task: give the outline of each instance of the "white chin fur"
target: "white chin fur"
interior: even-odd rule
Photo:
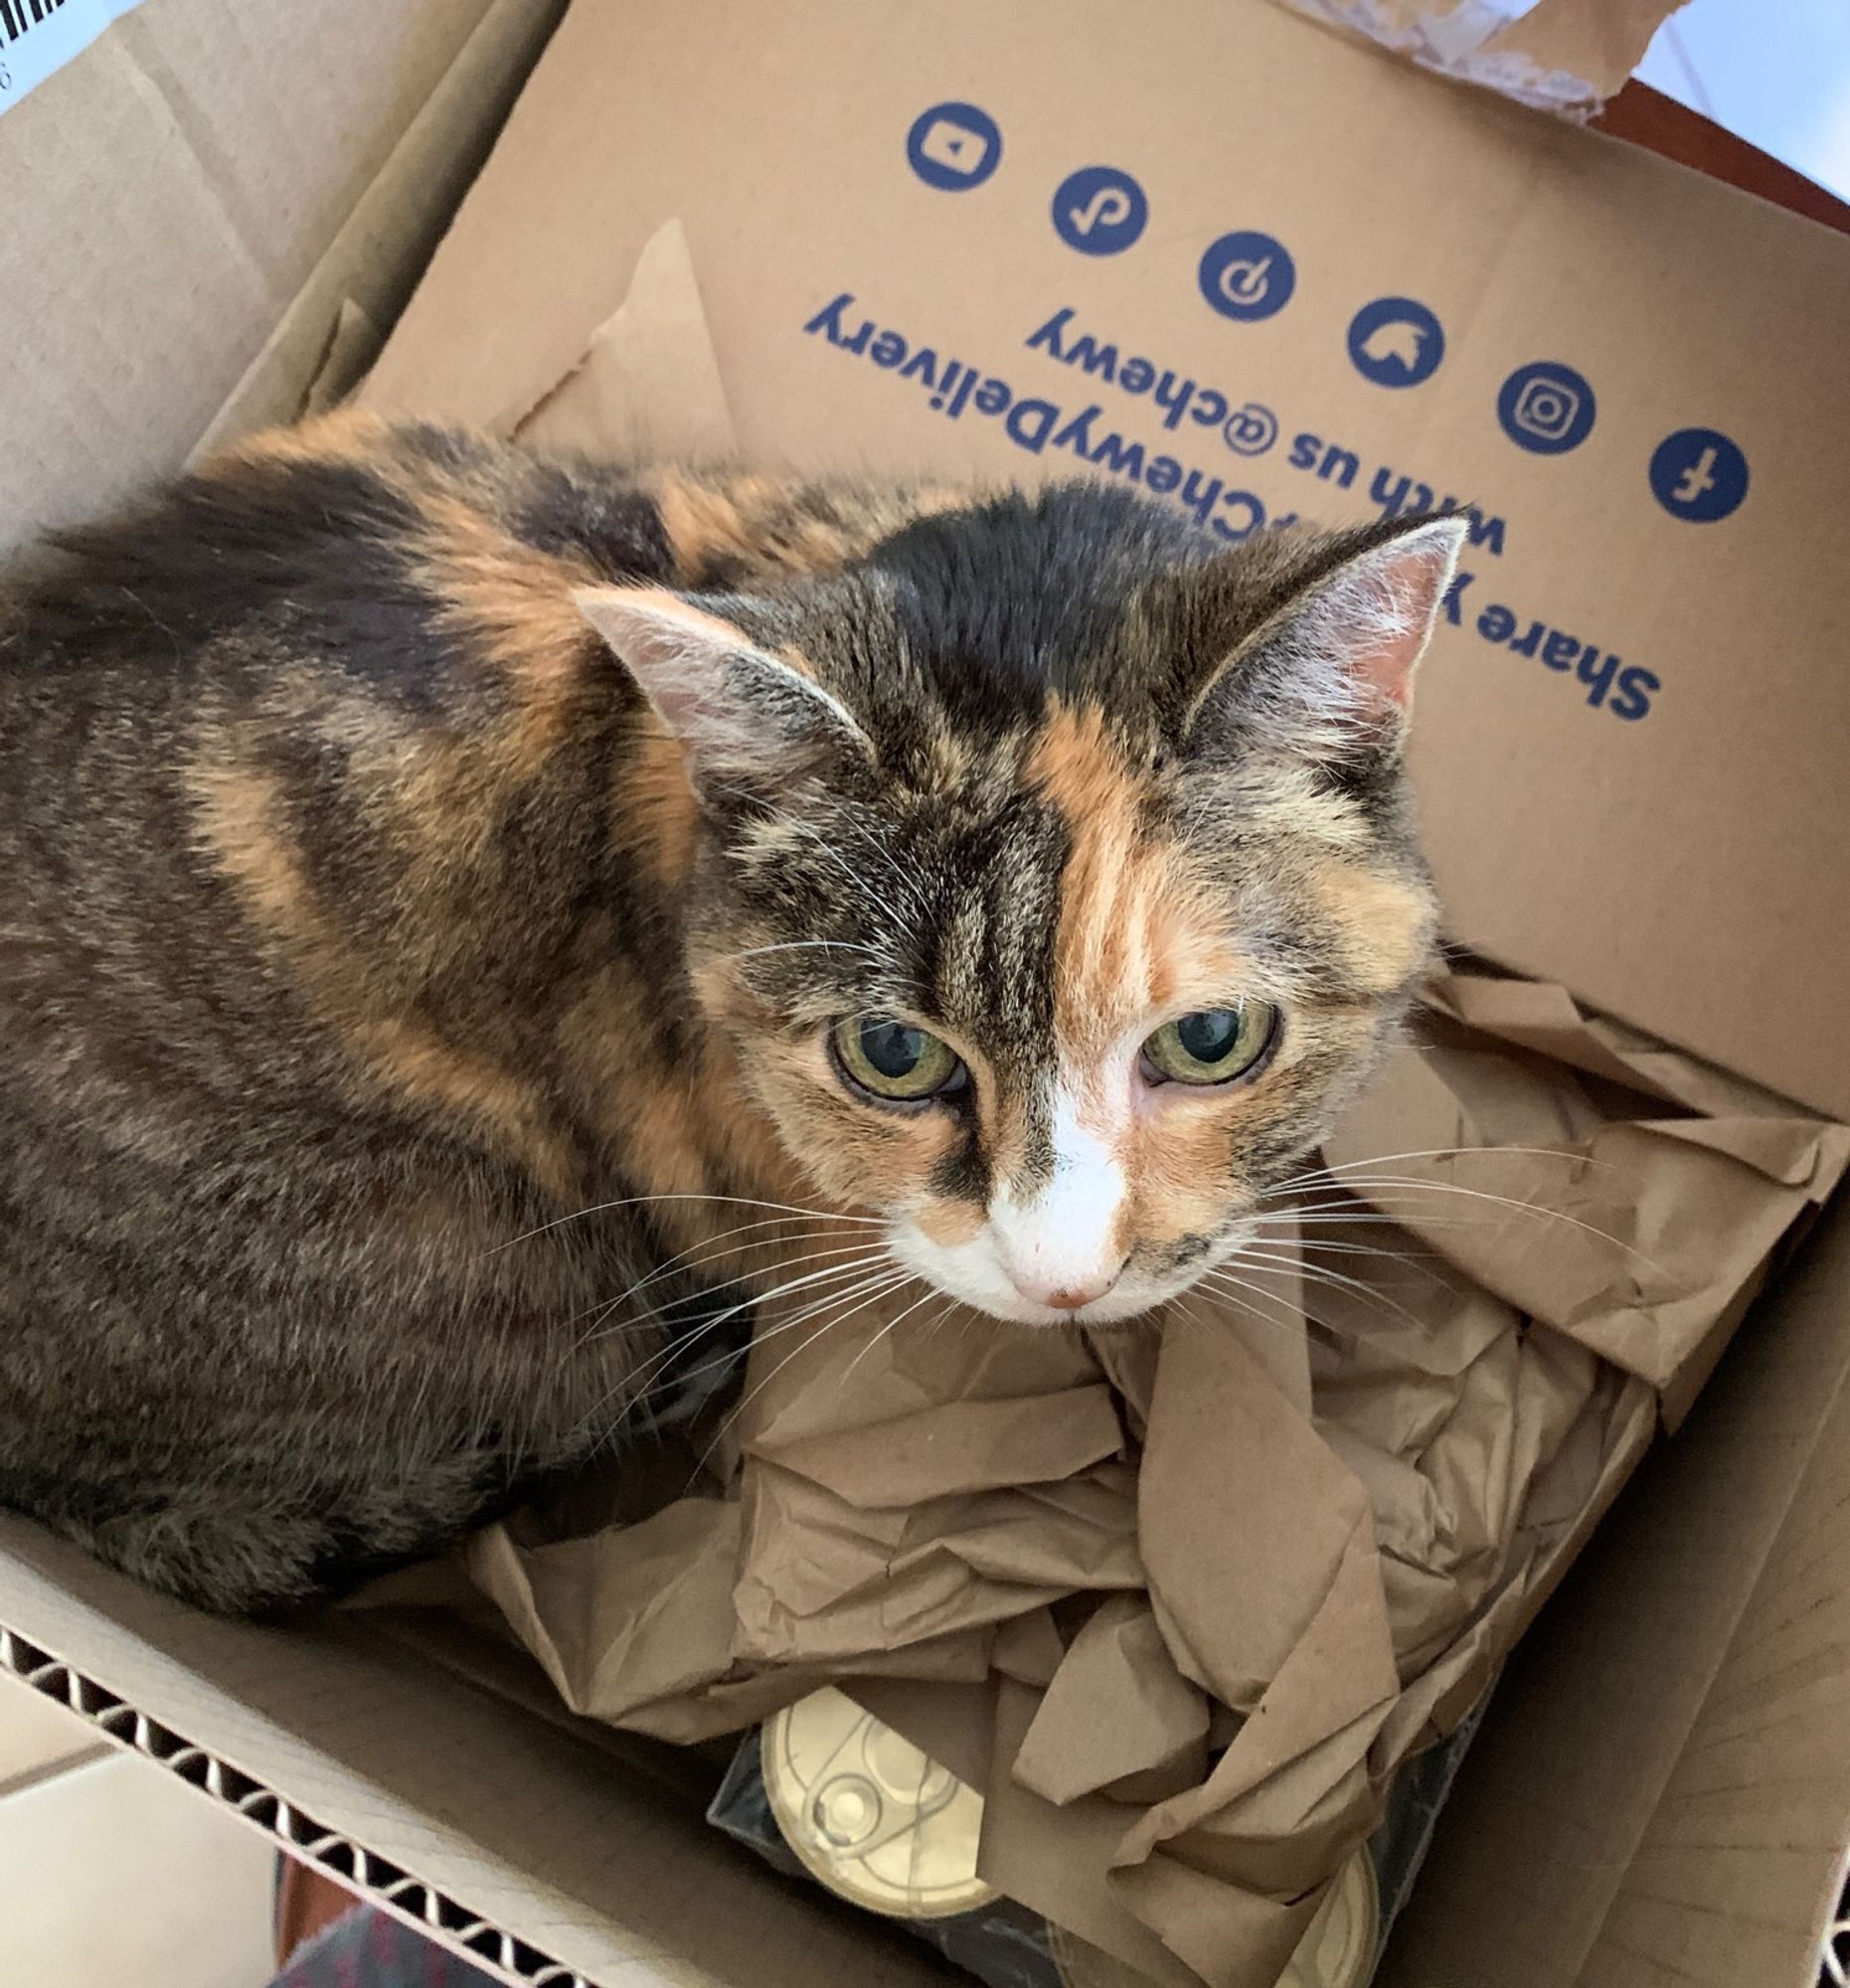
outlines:
[[[1129,1273],[1100,1298],[1077,1311],[1042,1305],[1023,1297],[1003,1268],[987,1230],[968,1242],[947,1245],[935,1242],[910,1222],[896,1222],[889,1233],[888,1248],[900,1265],[958,1301],[1007,1323],[1043,1326],[1101,1326],[1129,1321],[1176,1296],[1195,1282],[1205,1263],[1158,1281]]]

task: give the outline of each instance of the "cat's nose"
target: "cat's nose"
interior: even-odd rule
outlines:
[[[1017,1275],[1012,1278],[1020,1294],[1032,1303],[1067,1312],[1077,1312],[1106,1295],[1117,1282],[1118,1269],[1099,1273],[1083,1282],[1070,1280],[1055,1286]]]

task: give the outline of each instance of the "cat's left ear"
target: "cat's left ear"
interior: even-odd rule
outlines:
[[[1356,763],[1400,749],[1411,714],[1414,678],[1454,576],[1467,525],[1460,517],[1414,522],[1389,538],[1374,540],[1306,581],[1218,667],[1188,709],[1183,732],[1190,748],[1211,752],[1224,742],[1270,746],[1335,765]]]
[[[577,606],[633,678],[665,726],[684,745],[696,786],[746,780],[755,784],[781,784],[826,760],[846,754],[872,758],[873,746],[847,707],[800,669],[762,649],[721,612],[713,612],[663,588],[585,588],[574,595]]]

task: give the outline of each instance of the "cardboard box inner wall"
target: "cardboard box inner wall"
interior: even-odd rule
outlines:
[[[345,0],[252,12],[222,0],[146,0],[0,117],[0,177],[11,191],[0,246],[0,300],[9,328],[11,362],[0,448],[0,553],[40,530],[81,519],[181,463],[255,367],[242,407],[262,419],[292,417],[330,340],[343,299],[354,298],[383,333],[391,324],[557,18],[564,0],[423,0],[383,8]]]
[[[1840,1506],[1850,1250],[1840,1222],[1828,1222],[1800,1275],[1762,1307],[1684,1435],[1649,1465],[1645,1487],[1512,1669],[1518,1718],[1496,1722],[1390,1968],[1397,1983],[1502,1983],[1810,1982],[1807,1958],[1840,1863],[1850,1777],[1839,1664],[1847,1624],[1829,1515]],[[134,1589],[26,1527],[0,1526],[0,1659],[110,1731],[480,1953],[513,1979],[625,1979],[645,1964],[683,1982],[925,1981],[937,1971],[875,1927],[762,1882],[711,1841],[674,1766],[574,1723],[485,1647],[450,1644],[419,1655],[346,1617],[283,1633],[209,1622]],[[535,394],[547,391],[622,301],[640,226],[577,267],[606,290],[589,321],[568,323],[531,287],[512,293],[491,321],[450,327],[459,340],[545,333],[564,354]],[[1423,83],[1398,131],[1441,112],[1518,149],[1564,203],[1589,187],[1581,155],[1489,104]],[[974,99],[1008,53],[968,31],[917,70],[944,101]],[[1289,23],[1294,41],[1269,45],[1273,80],[1332,61],[1330,41]],[[1714,959],[1716,933],[1746,953],[1735,895],[1709,913],[1707,963],[1739,982],[1745,958]],[[785,57],[754,58],[757,83],[782,96],[788,150],[799,36]],[[1804,671],[1795,660],[1767,689],[1774,729],[1796,730]],[[73,510],[100,502],[113,464],[72,477]],[[727,289],[732,336],[751,346],[744,287]],[[1041,22],[1052,83],[1075,57]],[[500,162],[483,195],[509,212],[515,183]],[[1553,872],[1579,887],[1585,850],[1557,850]],[[711,247],[730,241],[723,222],[696,248],[711,302]],[[594,74],[607,101],[624,66],[613,58]],[[1802,837],[1786,853],[1823,869],[1823,853]],[[749,249],[762,231],[743,214],[731,231]],[[284,400],[305,391],[313,361],[286,378]],[[1686,931],[1689,893],[1663,914]],[[1391,94],[1397,76],[1379,64],[1367,72]],[[1779,1007],[1775,1034],[1795,1032],[1792,1009]],[[1805,521],[1829,517],[1824,485]],[[1779,261],[1776,233],[1755,268]],[[1811,1078],[1786,1086],[1827,1102]]]

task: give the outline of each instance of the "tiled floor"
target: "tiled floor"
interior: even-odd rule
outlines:
[[[0,1677],[0,1983],[57,1982],[64,1988],[256,1988],[271,1975],[269,1921],[273,1853],[259,1834],[153,1764],[97,1741],[79,1721],[10,1678]]]

